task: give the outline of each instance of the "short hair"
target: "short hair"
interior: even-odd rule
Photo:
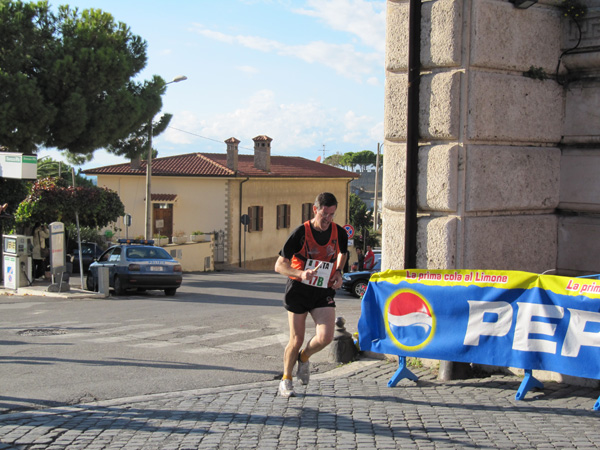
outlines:
[[[326,207],[336,206],[337,208],[338,203],[336,197],[332,193],[326,192],[318,194],[315,200],[314,205],[319,209]]]

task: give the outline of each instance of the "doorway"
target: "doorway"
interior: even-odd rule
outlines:
[[[171,237],[173,233],[173,203],[153,203],[153,228],[152,235],[155,236],[158,234],[169,237]]]

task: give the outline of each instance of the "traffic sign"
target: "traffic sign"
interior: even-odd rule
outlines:
[[[352,225],[348,224],[344,225],[344,227],[346,231],[349,239],[352,239],[354,235],[354,228]]]

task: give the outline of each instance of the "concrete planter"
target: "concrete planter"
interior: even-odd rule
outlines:
[[[187,236],[173,236],[172,239],[172,243],[175,244],[183,244],[187,242],[188,238]]]
[[[169,242],[169,239],[166,237],[162,238],[156,238],[154,239],[156,244],[162,247],[162,246],[166,246]]]

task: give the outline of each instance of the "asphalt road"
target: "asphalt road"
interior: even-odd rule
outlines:
[[[279,379],[281,375],[282,356],[288,335],[287,315],[281,304],[285,278],[272,272],[216,272],[212,273],[184,274],[184,284],[174,297],[167,297],[159,291],[102,299],[61,299],[50,297],[18,296],[0,296],[0,412],[134,396]],[[354,333],[360,313],[360,301],[339,290],[336,297],[337,314],[347,319],[347,330]],[[313,371],[325,371],[337,366],[329,361],[327,349],[313,357]],[[315,329],[309,319],[308,337]]]

